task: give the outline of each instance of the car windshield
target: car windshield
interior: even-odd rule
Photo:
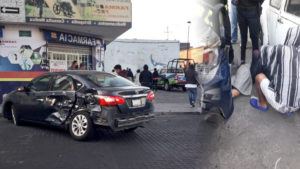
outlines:
[[[96,86],[105,88],[106,87],[119,87],[134,86],[135,84],[128,80],[122,77],[109,74],[99,73],[90,73],[92,74],[88,74],[81,77],[83,77],[87,80],[91,82],[96,85]]]

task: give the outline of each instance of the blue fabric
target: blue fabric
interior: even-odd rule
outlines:
[[[267,111],[268,109],[269,108],[265,108],[260,106],[259,107],[258,100],[257,98],[251,98],[250,103],[253,107],[259,110],[263,111]]]
[[[237,7],[236,5],[232,3],[231,6],[231,28],[232,32],[231,37],[233,39],[230,39],[234,42],[237,41],[238,37],[238,24],[237,20],[238,22],[237,18],[238,20],[237,15]]]
[[[3,32],[1,27],[0,29],[0,38],[4,37],[3,36]]]
[[[195,103],[196,103],[197,97],[197,88],[187,88],[187,91],[189,96],[189,100],[190,104]]]

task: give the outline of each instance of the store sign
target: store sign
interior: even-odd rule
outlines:
[[[109,26],[130,27],[132,20],[132,9],[131,0],[80,0],[82,1],[66,0],[62,1],[46,0],[41,1],[25,0],[26,14],[26,22],[46,23],[67,24],[83,25],[104,26]]]
[[[24,0],[0,0],[0,22],[25,22],[25,4]]]
[[[66,71],[68,69],[67,66],[67,61],[65,60],[50,60],[50,72],[55,72]]]
[[[46,30],[45,33],[45,39],[48,41],[52,41],[60,43],[71,44],[75,45],[90,46],[96,46],[98,42],[100,41],[95,38],[85,36],[77,35],[66,33],[61,32],[51,31]]]

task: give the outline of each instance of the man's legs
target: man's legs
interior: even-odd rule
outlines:
[[[248,19],[250,34],[251,39],[252,43],[252,47],[253,51],[258,50],[259,50],[259,39],[260,23],[260,19],[258,14],[257,11],[252,11],[254,12],[249,13]]]
[[[238,11],[238,18],[239,26],[241,34],[241,63],[243,64],[245,63],[246,53],[247,40],[248,36],[247,37],[248,31],[248,26],[247,19],[244,15],[245,12],[243,11]]]
[[[258,99],[259,103],[259,107],[260,106],[264,108],[267,108],[267,102],[265,97],[261,89],[260,84],[263,80],[267,78],[264,74],[261,73],[257,75],[255,79],[255,86],[258,94],[259,100]]]
[[[194,88],[192,89],[193,93],[193,97],[192,101],[193,105],[192,103],[193,107],[195,103],[196,103],[197,97],[197,88]]]
[[[188,93],[190,105],[192,105],[193,95],[192,88],[186,88],[186,89]]]
[[[236,42],[238,38],[238,33],[237,35],[238,31],[237,18],[237,9],[236,5],[235,5],[231,3],[230,2],[231,6],[231,25],[232,35],[231,33],[232,40],[231,38],[232,43],[235,43]]]

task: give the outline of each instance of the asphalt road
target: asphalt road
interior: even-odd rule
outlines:
[[[23,126],[15,126],[9,121],[0,117],[0,169],[7,169],[86,169],[139,169],[143,168],[152,169],[178,169],[209,168],[216,165],[209,162],[210,158],[216,148],[215,128],[206,123],[203,123],[202,116],[196,115],[165,115],[161,116],[157,116],[156,119],[145,125],[145,128],[139,128],[133,133],[114,133],[103,130],[99,131],[95,139],[88,142],[82,142],[74,141],[65,131],[37,125],[27,124]]]

